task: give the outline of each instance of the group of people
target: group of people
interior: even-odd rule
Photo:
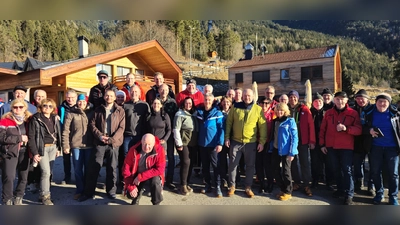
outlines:
[[[348,106],[348,95],[344,92],[333,93],[328,89],[324,89],[321,94],[315,93],[311,108],[300,101],[299,93],[295,90],[276,98],[274,86],[268,86],[263,96],[255,100],[253,90],[237,88],[228,90],[223,98],[215,98],[212,85],[206,85],[203,92],[199,91],[193,78],[186,81],[186,89],[175,95],[170,86],[164,83],[163,73],[154,73],[154,84],[146,93],[135,80],[135,74],[126,74],[126,82],[120,90],[110,82],[108,71],[102,70],[97,73],[99,83],[90,90],[89,97],[69,89],[65,95],[65,101],[57,107],[55,101],[48,98],[44,90],[35,91],[33,105],[25,100],[27,89],[21,85],[14,88],[14,99],[1,107],[0,133],[2,180],[2,202],[7,205],[20,205],[28,183],[39,183],[40,193],[39,197],[44,205],[52,205],[50,187],[54,160],[59,155],[63,155],[64,178],[61,184],[71,183],[71,158],[73,164],[76,189],[73,199],[80,201],[85,201],[94,197],[100,169],[106,161],[106,194],[111,199],[115,199],[119,190],[137,205],[145,190],[150,192],[152,204],[157,205],[163,201],[162,191],[164,187],[188,196],[193,190],[191,179],[194,166],[201,167],[203,179],[201,193],[214,193],[219,198],[223,197],[224,184],[228,184],[227,196],[233,196],[238,188],[241,173],[245,173],[244,190],[249,198],[255,197],[252,189],[254,173],[259,186],[259,193],[271,194],[275,186],[281,188],[277,198],[283,201],[290,200],[293,191],[302,190],[307,197],[313,196],[312,190],[322,182],[333,191],[333,197],[344,197],[344,204],[353,204],[354,191],[360,190],[364,179],[364,159],[369,155],[370,173],[368,180],[368,190],[374,195],[373,204],[380,204],[384,198],[383,191],[382,170],[387,167],[387,177],[389,185],[389,204],[397,205],[400,132],[399,112],[391,103],[391,96],[384,93],[376,96],[376,104],[370,104],[365,90],[359,90],[355,96],[356,103],[354,107]],[[175,151],[179,156],[179,186],[174,183]],[[13,191],[16,172],[18,176],[18,183]]]

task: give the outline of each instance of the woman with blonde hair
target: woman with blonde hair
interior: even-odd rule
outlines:
[[[283,103],[278,103],[275,107],[274,111],[277,118],[273,120],[271,132],[273,132],[271,141],[272,157],[272,166],[275,176],[274,176],[281,190],[277,197],[280,200],[285,201],[290,199],[293,189],[292,183],[291,168],[291,163],[294,158],[294,156],[298,154],[297,145],[298,147],[298,135],[297,126],[293,118],[290,117],[290,112],[287,104]],[[282,169],[280,169],[280,163],[282,163]]]
[[[0,121],[0,142],[1,146],[0,157],[3,162],[1,167],[2,171],[2,200],[5,205],[22,205],[22,198],[23,198],[27,182],[27,178],[29,170],[29,153],[25,144],[28,142],[27,129],[27,120],[31,114],[28,110],[28,105],[24,100],[16,99],[11,102],[11,111],[3,115],[2,119]],[[18,182],[15,191],[15,198],[13,202],[13,196],[14,182],[16,174],[16,168],[18,171]]]
[[[50,196],[50,177],[52,169],[52,165],[62,149],[61,144],[60,118],[55,111],[56,107],[56,104],[54,100],[48,98],[42,100],[38,108],[38,112],[33,115],[29,123],[29,145],[33,158],[33,163],[39,163],[41,170],[41,179],[40,183],[41,189],[41,197],[43,205],[53,205]]]

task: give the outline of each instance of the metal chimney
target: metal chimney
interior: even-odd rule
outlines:
[[[79,58],[82,58],[88,56],[88,46],[89,40],[84,36],[80,36],[78,37],[79,53]]]

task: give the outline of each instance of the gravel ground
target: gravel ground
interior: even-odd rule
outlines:
[[[341,205],[344,199],[336,199],[331,197],[331,191],[326,190],[325,186],[321,185],[316,189],[313,189],[313,197],[308,197],[300,191],[293,192],[293,198],[285,202],[277,200],[275,196],[280,190],[276,187],[271,195],[261,194],[257,193],[258,189],[258,184],[253,184],[253,190],[255,197],[250,199],[246,195],[243,189],[239,187],[233,197],[227,197],[227,189],[223,190],[224,198],[216,198],[214,193],[200,194],[202,179],[200,176],[196,177],[194,175],[192,179],[194,192],[187,196],[184,196],[175,191],[171,191],[166,188],[163,190],[164,201],[160,204],[165,205]],[[63,178],[62,165],[62,157],[58,157],[55,162],[53,180],[51,189],[52,199],[55,205],[127,205],[132,201],[121,195],[117,195],[117,199],[113,200],[108,199],[104,189],[105,177],[105,167],[102,168],[98,182],[98,187],[96,191],[95,199],[90,199],[84,202],[79,202],[73,199],[75,188],[74,184],[61,185],[60,182]],[[371,205],[372,201],[372,197],[366,195],[366,191],[364,187],[362,193],[357,193],[354,198],[355,205]],[[38,193],[32,193],[28,190],[24,197],[23,203],[29,205],[39,205],[42,203],[38,199]],[[151,205],[150,197],[143,196],[139,205]],[[179,176],[179,168],[175,168],[175,174],[174,181],[178,184]],[[72,177],[72,182],[74,182],[74,177]]]

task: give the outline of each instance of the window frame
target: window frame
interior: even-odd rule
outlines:
[[[317,79],[323,79],[323,66],[321,65],[315,65],[317,66],[313,66],[301,67],[301,81],[305,81],[308,79],[312,80]],[[305,70],[309,70],[310,71],[305,71]],[[307,76],[307,77],[304,76],[308,75]],[[318,72],[319,71],[321,72]],[[305,74],[306,73],[308,74]]]
[[[288,69],[281,69],[280,72],[280,80],[290,80],[290,70]],[[287,77],[285,78],[282,77],[282,73],[283,71],[287,71]]]

